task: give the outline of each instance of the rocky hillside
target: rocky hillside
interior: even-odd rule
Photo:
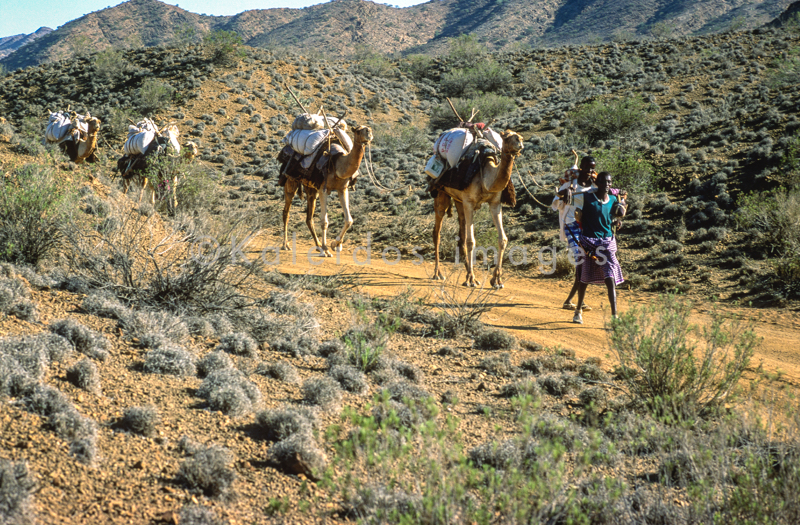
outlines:
[[[54,30],[47,27],[42,27],[30,34],[22,34],[5,37],[0,37],[0,59],[12,53],[24,45],[28,44],[39,38],[45,36]]]
[[[26,48],[25,52],[6,57],[2,62],[9,70],[81,54],[90,48],[151,46],[175,41],[193,31],[200,35],[212,30],[232,30],[237,32],[246,44],[258,47],[291,47],[330,56],[348,56],[360,45],[382,53],[443,53],[450,37],[472,32],[489,49],[498,50],[518,47],[620,40],[651,34],[659,36],[678,36],[757,27],[774,19],[790,4],[789,0],[760,0],[755,2],[714,0],[702,2],[624,0],[616,2],[577,2],[569,0],[547,0],[532,4],[524,0],[437,0],[402,9],[363,0],[335,0],[302,9],[268,9],[247,11],[231,17],[217,17],[195,14],[155,0],[131,0],[116,6],[88,14],[67,24]]]

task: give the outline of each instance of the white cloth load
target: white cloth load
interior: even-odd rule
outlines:
[[[130,125],[128,131],[128,137],[125,142],[123,148],[124,154],[130,156],[144,154],[150,144],[158,134],[158,129],[151,119],[145,119],[134,125]]]
[[[312,130],[306,130],[298,129],[292,131],[284,137],[283,142],[291,146],[293,150],[300,154],[305,156],[314,154],[320,146],[327,142],[327,138],[329,133],[328,129]],[[342,145],[348,152],[352,150],[353,145],[352,140],[346,132],[339,128],[335,128],[334,132],[336,136],[340,141]]]
[[[433,146],[434,152],[447,162],[449,168],[454,168],[462,156],[473,142],[474,138],[471,132],[465,128],[454,128],[444,132],[438,137]],[[489,128],[485,128],[482,132],[483,138],[490,142],[498,151],[502,150],[503,141],[500,134]]]
[[[88,124],[86,121],[90,116],[89,114],[85,115],[76,114],[75,119],[71,119],[66,111],[50,112],[49,121],[46,130],[45,136],[47,141],[53,143],[62,142],[69,139],[68,135],[71,131],[73,136],[78,135],[72,139],[77,140],[80,136],[79,132],[88,133]]]
[[[339,119],[335,117],[327,117],[328,125],[325,124],[325,117],[316,114],[302,113],[297,116],[292,124],[292,130],[318,130],[327,129],[328,126],[332,128],[336,125]],[[347,130],[346,122],[342,118],[337,127]]]

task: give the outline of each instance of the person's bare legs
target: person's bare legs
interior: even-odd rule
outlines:
[[[578,285],[578,300],[577,304],[573,318],[573,323],[583,324],[582,315],[582,308],[584,301],[586,291],[587,287],[587,283],[579,282]]]
[[[608,290],[608,297],[611,309],[611,314],[614,318],[617,314],[616,294],[614,278],[612,277],[608,277],[604,280]]]
[[[569,304],[577,292],[580,282],[580,274],[581,276],[582,265],[575,265],[575,276],[573,284],[571,289],[566,299],[564,304]]]

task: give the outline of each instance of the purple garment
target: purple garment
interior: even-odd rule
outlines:
[[[622,273],[621,267],[616,257],[617,246],[615,237],[604,239],[590,238],[581,235],[580,241],[587,253],[593,252],[597,257],[596,261],[587,256],[582,265],[581,278],[581,282],[589,284],[604,284],[606,278],[612,277],[616,285],[621,284],[624,280]]]

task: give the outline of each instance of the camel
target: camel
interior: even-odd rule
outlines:
[[[479,286],[480,282],[476,280],[474,273],[475,254],[474,213],[485,203],[489,205],[493,221],[498,233],[498,261],[490,284],[496,289],[504,288],[502,277],[502,263],[507,242],[507,237],[504,231],[502,221],[501,195],[511,179],[512,169],[515,158],[521,154],[524,146],[521,135],[507,129],[502,135],[503,141],[500,163],[496,164],[490,160],[482,167],[481,172],[474,177],[467,189],[440,188],[434,202],[435,218],[433,237],[435,252],[435,264],[433,278],[437,280],[444,279],[440,266],[440,251],[441,227],[444,216],[450,209],[455,200],[459,221],[459,249],[465,260],[466,272],[466,280],[462,285],[472,287]]]
[[[95,154],[97,146],[97,135],[100,128],[101,122],[97,117],[88,117],[85,122],[88,124],[88,132],[85,138],[76,141],[74,138],[60,142],[59,146],[62,152],[66,154],[73,163],[80,164],[85,160],[88,162],[95,162],[97,159]]]
[[[308,200],[306,218],[306,223],[312,235],[316,246],[324,257],[332,257],[331,248],[335,249],[342,245],[346,231],[352,226],[353,222],[349,207],[349,187],[354,183],[361,162],[364,156],[366,145],[373,140],[372,130],[367,126],[357,126],[352,129],[354,136],[354,144],[352,150],[346,154],[341,154],[329,160],[328,164],[325,169],[323,181],[319,189],[315,189],[299,178],[299,174],[287,177],[284,187],[284,197],[285,203],[283,213],[284,237],[282,250],[289,250],[288,239],[288,220],[293,198],[299,189],[305,192]],[[327,242],[328,219],[327,206],[327,200],[333,190],[338,192],[345,220],[342,230],[337,238],[328,247]],[[313,219],[316,203],[318,196],[320,200],[322,239],[321,244],[314,227]]]
[[[154,166],[150,159],[154,156],[161,159],[174,160],[186,162],[191,162],[197,154],[197,145],[191,141],[184,144],[182,158],[168,154],[170,148],[180,155],[182,149],[177,140],[179,132],[176,126],[171,125],[152,141],[144,154],[131,156],[126,155],[118,160],[117,165],[123,181],[123,193],[127,194],[134,179],[138,179],[141,190],[139,198],[139,203],[147,190],[150,194],[149,198],[151,205],[155,205],[155,196],[156,190],[147,174],[148,170]],[[162,181],[170,183],[173,209],[177,207],[177,199],[176,190],[178,182],[178,172],[173,164],[159,167],[158,178]]]

